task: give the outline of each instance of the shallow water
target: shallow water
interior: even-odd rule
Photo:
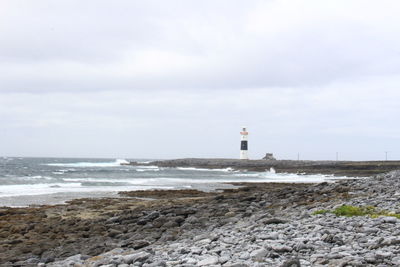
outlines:
[[[109,196],[121,191],[156,189],[172,189],[193,188],[208,191],[223,186],[219,183],[240,182],[280,182],[313,183],[336,179],[341,177],[318,175],[278,174],[271,170],[260,172],[235,171],[229,168],[223,169],[171,168],[166,168],[145,165],[133,166],[120,165],[127,162],[125,159],[94,159],[50,158],[0,158],[0,206],[16,206],[30,204],[52,204],[76,197]],[[149,159],[131,159],[139,162],[148,163]],[[25,201],[15,201],[18,199],[28,199]]]

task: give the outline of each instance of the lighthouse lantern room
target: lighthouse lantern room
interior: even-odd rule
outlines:
[[[246,127],[243,127],[241,132],[240,133],[241,137],[240,154],[240,159],[249,159],[248,156],[248,133]]]

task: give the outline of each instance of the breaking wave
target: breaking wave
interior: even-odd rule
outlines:
[[[202,168],[186,167],[177,167],[176,169],[180,170],[189,171],[201,171],[218,172],[234,172],[234,169],[229,167],[228,168],[220,169],[212,169]]]
[[[49,166],[66,167],[78,167],[82,168],[89,167],[118,167],[122,165],[120,164],[128,164],[129,162],[124,159],[118,159],[113,162],[86,162],[66,163],[51,163],[45,164]]]
[[[160,171],[160,168],[158,166],[154,166],[151,165],[147,166],[137,166],[136,171],[139,172],[148,172],[148,171],[152,172],[156,172]]]

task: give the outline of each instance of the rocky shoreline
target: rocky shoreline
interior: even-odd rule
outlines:
[[[287,266],[400,266],[400,221],[394,214],[400,214],[400,171],[394,171],[369,178],[317,184],[285,184],[281,183],[239,184],[237,189],[227,189],[220,192],[201,192],[193,190],[184,190],[122,192],[123,198],[81,199],[70,201],[67,205],[46,206],[27,208],[0,208],[0,266],[146,266]],[[339,216],[325,211],[334,209],[344,204],[356,206],[371,206],[388,212],[381,216]]]

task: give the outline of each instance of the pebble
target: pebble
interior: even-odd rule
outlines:
[[[217,264],[219,260],[218,257],[214,256],[210,256],[212,257],[208,257],[200,261],[199,261],[197,265],[200,266],[206,266],[213,265]]]

